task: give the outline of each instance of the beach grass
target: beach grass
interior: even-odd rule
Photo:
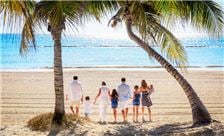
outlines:
[[[27,122],[27,126],[32,130],[37,131],[50,131],[52,123],[53,113],[49,112],[50,113],[43,113],[36,116],[32,118]],[[61,128],[64,129],[69,128],[69,127],[78,123],[79,124],[84,124],[88,122],[89,122],[89,120],[83,117],[79,117],[72,114],[65,114],[64,118],[63,119],[63,124]]]

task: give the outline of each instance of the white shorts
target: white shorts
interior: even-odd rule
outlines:
[[[120,109],[124,109],[128,108],[128,101],[119,101],[118,105]]]
[[[70,101],[70,107],[80,107],[80,100],[75,100],[77,101]]]

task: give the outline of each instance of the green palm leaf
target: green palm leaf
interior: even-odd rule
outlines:
[[[164,18],[172,18],[172,17],[176,18],[176,17],[186,22],[187,21],[191,22],[192,25],[200,31],[206,31],[209,35],[217,37],[220,37],[223,33],[223,28],[224,20],[222,8],[216,2],[212,1],[156,1],[153,3],[155,8],[156,9],[161,13]],[[175,20],[177,19],[172,19]]]

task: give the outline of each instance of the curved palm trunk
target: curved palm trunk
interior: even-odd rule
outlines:
[[[60,26],[55,28],[51,27],[51,34],[54,41],[54,79],[55,97],[55,109],[53,118],[52,123],[59,126],[62,124],[62,120],[65,113],[64,104],[64,99],[63,82],[63,78],[62,61],[62,52],[61,41],[62,27]]]
[[[183,89],[188,98],[190,105],[192,110],[193,122],[194,125],[206,123],[210,123],[211,122],[211,118],[209,113],[206,108],[203,104],[199,97],[198,97],[196,93],[192,87],[182,75],[167,61],[159,54],[153,49],[138,37],[132,32],[132,30],[131,26],[132,22],[131,19],[126,19],[126,27],[129,38],[135,42],[142,48],[151,56],[155,59],[172,75],[177,81]]]

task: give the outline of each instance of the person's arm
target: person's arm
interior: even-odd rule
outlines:
[[[139,90],[142,94],[142,87],[140,87]]]
[[[84,98],[83,94],[83,90],[80,84],[81,96],[81,102],[83,102],[83,96]]]
[[[132,99],[135,99],[135,94],[133,90],[133,95]]]
[[[118,100],[120,99],[120,95],[119,86],[117,88]]]
[[[110,91],[109,89],[108,94],[108,95],[111,100],[111,96]]]
[[[131,96],[132,92],[129,86],[128,87],[128,92],[129,98],[133,98]]]
[[[68,95],[66,93],[66,101],[68,101]]]
[[[71,89],[71,85],[69,83],[69,89],[65,91],[66,95],[66,101],[68,101],[68,98],[69,92]]]
[[[100,88],[96,97],[95,96],[94,104],[95,104],[97,99],[100,95],[101,94],[101,90]]]

